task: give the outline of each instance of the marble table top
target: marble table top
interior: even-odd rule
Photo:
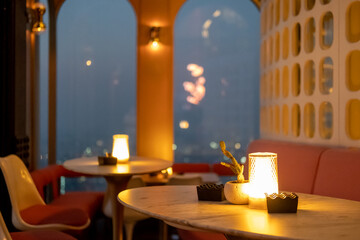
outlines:
[[[118,195],[118,200],[125,206],[140,212],[176,225],[204,230],[219,232],[227,235],[255,239],[325,239],[329,240],[348,239],[360,239],[360,202],[327,197],[307,194],[298,194],[299,199],[298,213],[267,214],[267,210],[250,209],[247,205],[233,205],[226,201],[218,202],[202,201],[198,201],[197,197],[196,186],[157,186],[155,187],[150,187],[130,189],[123,191]]]
[[[113,176],[124,175],[122,176],[130,175],[150,173],[162,170],[172,166],[172,162],[160,159],[144,157],[135,156],[131,156],[129,162],[113,165],[105,165],[99,166],[98,162],[97,157],[85,158],[79,158],[65,161],[63,165],[66,168],[73,171],[91,175],[108,176]]]

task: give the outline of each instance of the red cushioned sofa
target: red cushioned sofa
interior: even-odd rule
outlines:
[[[73,192],[68,192],[64,194],[60,194],[59,186],[59,182],[61,177],[78,177],[83,175],[70,171],[66,169],[61,165],[51,165],[41,169],[30,172],[34,182],[40,194],[45,201],[45,195],[44,190],[48,185],[52,186],[48,189],[52,189],[51,197],[52,201],[52,205],[57,205],[62,206],[66,205],[74,207],[79,208],[85,211],[90,219],[94,217],[98,213],[102,210],[101,209],[104,197],[104,192],[85,191]]]

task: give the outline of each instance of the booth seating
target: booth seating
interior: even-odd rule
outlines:
[[[86,191],[82,191],[68,192],[64,194],[60,194],[60,189],[59,189],[61,177],[67,177],[71,178],[83,176],[85,175],[78,173],[65,169],[62,165],[51,165],[41,169],[31,172],[31,176],[34,182],[36,187],[44,201],[52,205],[57,206],[63,206],[74,207],[82,209],[87,215],[91,219],[97,214],[101,214],[101,209],[104,197],[104,192]],[[44,194],[46,193],[45,189],[52,190],[50,193]]]
[[[312,193],[313,191],[314,183],[320,158],[322,154],[328,147],[295,143],[269,140],[264,140],[256,140],[250,143],[247,150],[248,153],[257,152],[270,152],[277,153],[279,189],[283,191],[290,191],[304,193]],[[248,166],[245,166],[246,174],[248,173]]]
[[[353,200],[360,201],[360,149],[350,148],[332,148],[325,151],[320,158],[317,174],[314,184],[313,194]]]
[[[248,146],[248,153],[261,151],[263,152],[268,151],[278,153],[278,169],[279,189],[282,191],[288,191],[313,194],[340,198],[352,200],[360,201],[360,177],[359,173],[360,165],[360,148],[333,147],[329,146],[321,146],[293,143],[269,140],[255,140]]]

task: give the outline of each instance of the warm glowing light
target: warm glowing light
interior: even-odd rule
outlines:
[[[249,154],[249,175],[250,187],[251,191],[249,193],[249,207],[251,208],[266,209],[266,202],[265,193],[271,194],[272,193],[278,193],[278,185],[277,162],[277,153],[258,152]]]
[[[198,77],[202,75],[204,71],[203,67],[199,66],[195,64],[189,64],[187,68],[191,73],[192,76],[194,77]]]
[[[194,77],[198,77],[198,79],[194,82],[196,83],[185,81],[183,84],[184,90],[190,93],[190,96],[187,97],[187,101],[192,104],[197,105],[202,100],[205,95],[206,89],[204,85],[206,81],[205,77],[201,76],[202,75],[204,71],[203,67],[200,66],[192,63],[187,65],[187,70],[190,71],[192,76]]]
[[[159,48],[160,38],[160,27],[151,27],[150,30],[150,39],[149,41],[152,49],[155,50]]]
[[[212,22],[212,20],[208,19],[204,22],[203,27],[203,29],[207,29],[211,26]]]
[[[189,122],[185,120],[181,120],[179,124],[179,127],[182,129],[188,129],[189,127]]]
[[[151,48],[154,49],[158,49],[159,47],[159,42],[154,40],[154,41],[151,42]]]
[[[86,66],[91,66],[92,65],[92,61],[91,60],[87,60],[86,62]]]
[[[116,167],[116,173],[128,173],[129,171],[129,164],[117,164]]]
[[[208,30],[203,30],[202,33],[202,37],[204,38],[208,38],[209,37],[209,33]]]
[[[221,15],[221,11],[220,10],[216,10],[213,14],[214,19],[215,18],[220,16]]]
[[[234,149],[240,149],[241,148],[241,144],[239,143],[235,143],[234,147],[236,148]]]
[[[43,16],[46,11],[45,5],[41,4],[43,3],[36,2],[38,3],[34,3],[32,8],[33,10],[33,15],[34,21],[32,27],[32,32],[39,33],[41,33],[45,31],[46,30],[46,26],[43,21]]]
[[[171,176],[173,174],[173,170],[172,167],[170,167],[166,169],[169,176]]]
[[[129,153],[128,136],[129,135],[121,134],[116,134],[118,135],[113,135],[113,145],[112,156],[117,158],[118,160],[118,162],[126,162],[128,161],[130,157]]]
[[[205,84],[206,80],[204,77],[199,77],[197,81],[198,84],[203,85]]]

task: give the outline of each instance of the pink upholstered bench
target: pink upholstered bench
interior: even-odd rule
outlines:
[[[322,154],[328,147],[295,143],[261,139],[251,142],[247,151],[248,153],[257,152],[273,152],[278,154],[278,167],[279,189],[282,191],[291,191],[303,193],[313,193],[314,182],[320,158]],[[245,167],[246,171],[249,168]]]
[[[325,151],[321,156],[318,169],[313,192],[314,194],[328,196],[360,201],[360,149],[342,148],[333,148]]]

